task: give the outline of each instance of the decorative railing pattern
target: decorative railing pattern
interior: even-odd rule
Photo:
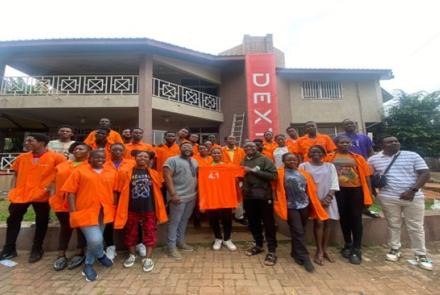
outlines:
[[[138,94],[138,84],[139,76],[135,75],[83,75],[67,76],[44,76],[4,77],[0,85],[0,95],[9,96],[36,96],[59,95],[123,95]],[[209,110],[220,112],[220,97],[215,96],[164,80],[153,78],[153,95],[157,97]]]
[[[15,160],[18,155],[20,155],[20,153],[0,153],[0,171],[4,171],[9,172],[12,170],[12,164]]]

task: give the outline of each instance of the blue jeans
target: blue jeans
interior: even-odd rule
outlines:
[[[168,237],[167,246],[170,248],[176,247],[176,243],[183,242],[185,238],[186,229],[188,221],[194,209],[196,203],[196,199],[195,199],[188,202],[177,204],[170,202],[169,205],[169,210],[168,233]]]
[[[92,265],[95,261],[95,259],[100,258],[104,256],[103,233],[105,226],[100,219],[100,224],[86,227],[82,227],[80,228],[83,233],[85,237],[87,246],[85,264],[89,264]]]

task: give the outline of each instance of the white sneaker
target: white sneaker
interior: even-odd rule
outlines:
[[[105,253],[107,257],[108,258],[113,261],[114,259],[117,255],[116,251],[116,247],[114,245],[112,246],[108,246],[106,249],[106,253]]]
[[[147,254],[147,250],[144,244],[142,243],[140,243],[136,245],[136,251],[141,257],[145,257]]]
[[[236,251],[237,249],[237,248],[233,243],[231,239],[230,239],[226,241],[223,241],[223,245],[225,245],[228,249],[228,250],[232,251]]]
[[[386,260],[389,261],[393,262],[397,262],[401,256],[401,253],[399,249],[390,249],[389,253],[386,254]]]
[[[143,264],[143,271],[145,272],[149,272],[153,270],[154,268],[154,263],[152,259],[150,258],[145,258],[142,260]]]
[[[213,244],[212,247],[213,250],[218,251],[220,250],[222,246],[222,242],[224,242],[220,239],[215,239]]]
[[[129,268],[133,266],[134,265],[136,260],[136,256],[133,254],[129,254],[128,258],[124,261],[123,265],[125,268]]]
[[[417,265],[421,268],[432,272],[433,268],[432,260],[427,258],[426,255],[416,255],[415,258],[416,262],[417,260]]]

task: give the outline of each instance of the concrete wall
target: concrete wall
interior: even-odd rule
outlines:
[[[285,133],[285,129],[290,125],[291,121],[291,115],[290,111],[292,107],[290,96],[289,82],[283,79],[277,79],[277,94],[278,98],[279,130],[280,133]]]
[[[369,122],[377,122],[381,121],[382,109],[382,96],[378,94],[379,85],[377,80],[362,80],[358,81],[352,80],[344,80],[342,83],[342,99],[335,100],[313,99],[303,99],[301,91],[302,81],[290,81],[291,114],[292,123],[303,123],[309,120],[313,120],[319,123],[338,123],[346,118],[350,118],[358,122],[361,128],[362,123]]]

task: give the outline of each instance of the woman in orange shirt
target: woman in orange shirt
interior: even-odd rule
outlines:
[[[314,267],[307,249],[305,245],[305,233],[307,221],[310,216],[322,220],[327,220],[328,216],[319,199],[316,193],[316,187],[310,174],[301,169],[298,169],[299,159],[297,155],[290,153],[285,153],[282,158],[285,167],[278,169],[278,177],[276,185],[276,197],[274,205],[274,210],[283,220],[287,220],[292,240],[291,256],[297,264],[301,265],[309,272],[314,272]]]
[[[61,190],[68,193],[68,197],[71,227],[80,228],[86,238],[87,246],[85,265],[82,274],[86,277],[86,281],[90,282],[96,280],[97,274],[93,267],[96,258],[104,267],[109,267],[114,264],[105,254],[103,244],[103,233],[105,225],[114,221],[115,212],[116,194],[115,194],[117,175],[116,171],[103,167],[105,160],[105,153],[101,150],[95,150],[90,153],[89,164],[79,167],[73,171],[63,186]]]
[[[213,159],[212,156],[210,156],[208,148],[205,144],[200,144],[198,148],[199,152],[198,154],[194,154],[193,159],[195,159],[198,163],[199,167],[202,166],[206,165],[210,165]]]
[[[75,255],[69,260],[67,259],[66,254],[73,230],[69,221],[69,209],[66,194],[61,189],[67,179],[76,168],[86,164],[89,155],[90,147],[82,142],[74,142],[69,148],[68,152],[73,155],[73,159],[62,163],[56,166],[55,183],[55,194],[49,198],[49,202],[59,221],[60,225],[58,243],[58,256],[53,265],[54,270],[59,271],[65,268],[72,269],[76,268],[84,262],[85,256],[84,258],[85,239],[80,230],[77,230],[77,247]]]
[[[218,192],[230,194],[236,193],[235,180],[235,176],[239,176],[240,167],[232,164],[225,164],[222,159],[223,153],[221,147],[214,147],[211,152],[212,160],[211,164],[204,166],[215,166],[222,170],[214,171],[210,170],[208,174],[203,173],[203,166],[199,167],[199,205],[202,210],[206,210],[210,225],[215,237],[213,244],[212,249],[216,251],[220,250],[223,244],[231,251],[238,250],[231,240],[232,224],[232,209],[237,206],[237,198],[229,195],[223,196],[220,198],[233,198],[232,202],[219,200]],[[220,222],[223,227],[223,234],[221,230]],[[225,168],[231,171],[223,171]],[[206,189],[209,182],[209,190]],[[224,204],[230,203],[229,206]]]
[[[154,153],[149,151],[137,151],[135,157],[136,162],[134,167],[128,170],[119,171],[118,189],[120,196],[115,221],[115,228],[120,229],[125,228],[124,242],[129,251],[129,256],[124,262],[124,267],[128,268],[134,265],[136,258],[136,249],[140,231],[142,234],[142,242],[146,249],[146,258],[142,259],[143,271],[148,272],[153,271],[154,265],[152,258],[153,249],[157,242],[157,222],[162,223],[167,222],[167,216],[161,190],[163,180],[157,171],[149,168],[150,160],[154,158]],[[141,224],[141,230],[139,230],[139,224]]]
[[[361,249],[361,243],[363,231],[362,216],[364,205],[372,205],[370,179],[371,171],[366,161],[362,156],[350,152],[351,140],[348,136],[338,136],[336,139],[337,151],[328,155],[327,161],[332,162],[336,168],[338,176],[340,190],[335,193],[339,211],[341,228],[344,236],[345,245],[341,252],[343,257],[348,259],[351,264],[360,264],[362,260]]]

